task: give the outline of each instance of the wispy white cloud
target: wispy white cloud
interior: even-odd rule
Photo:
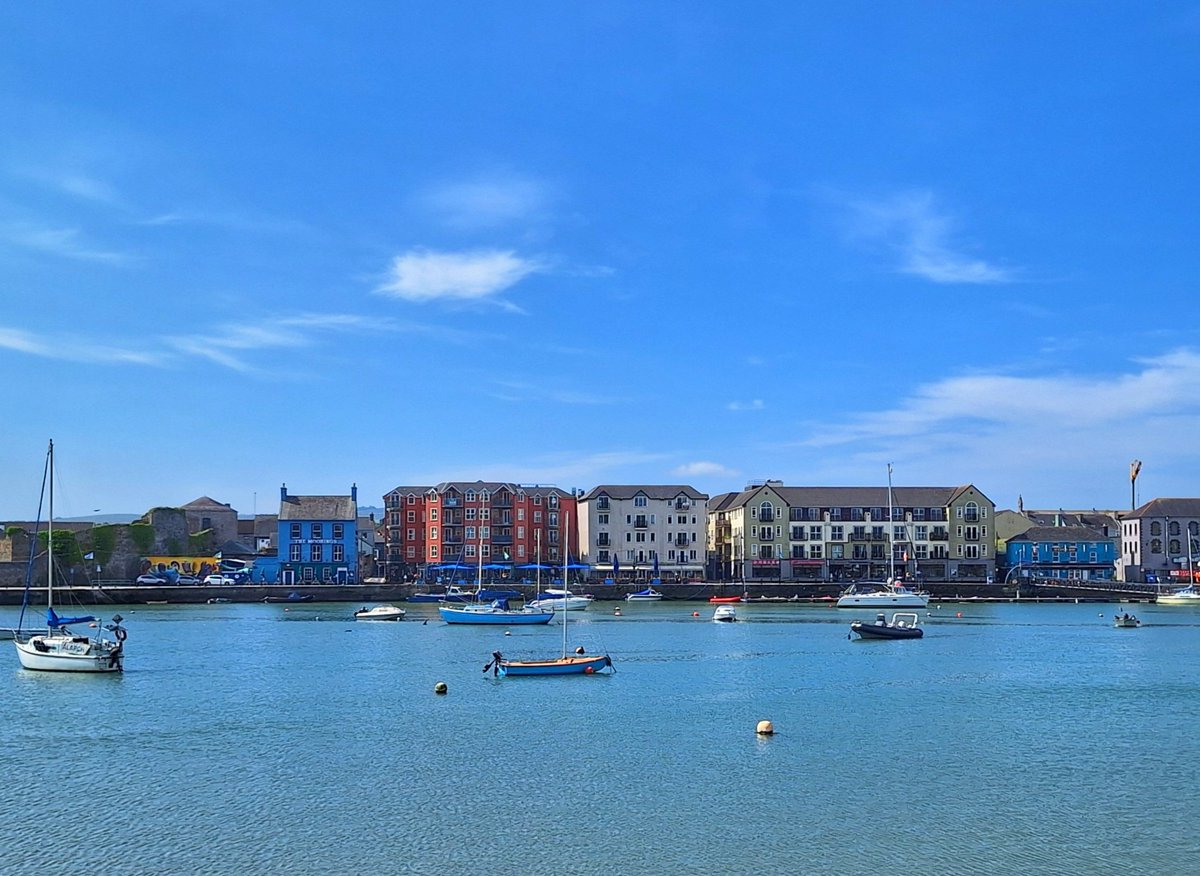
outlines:
[[[356,314],[302,312],[264,317],[259,320],[224,324],[196,335],[168,337],[165,341],[181,354],[208,360],[224,367],[244,373],[263,372],[246,357],[250,353],[281,349],[297,350],[315,345],[319,335],[334,333],[363,333],[393,330],[394,326],[386,321],[372,319]]]
[[[695,461],[678,466],[673,470],[674,474],[684,477],[736,477],[740,472],[719,463],[710,461]]]
[[[969,254],[969,248],[956,239],[955,219],[937,206],[932,192],[917,191],[877,200],[853,200],[849,203],[851,236],[872,245],[884,247],[897,258],[895,270],[942,284],[991,284],[1008,282],[1013,279],[1013,271]]]
[[[765,409],[765,403],[760,399],[755,399],[750,401],[733,401],[727,404],[727,409],[731,411],[756,411]]]
[[[75,199],[111,207],[124,208],[124,200],[117,188],[110,183],[92,174],[76,169],[64,169],[60,166],[27,166],[13,168],[13,174],[18,177],[32,181],[43,188],[67,195]]]
[[[311,226],[302,221],[291,218],[257,214],[249,212],[219,211],[192,209],[179,209],[156,214],[137,221],[139,225],[155,227],[186,226],[205,226],[238,233],[270,235],[298,235],[311,234],[313,230]]]
[[[531,274],[544,270],[544,266],[539,260],[520,257],[510,250],[480,250],[464,252],[444,252],[416,249],[394,258],[386,279],[375,291],[382,294],[408,301],[421,303],[438,300],[472,301],[477,302],[492,299]]]
[[[65,335],[47,335],[0,326],[0,348],[52,360],[89,363],[123,363],[143,365],[161,365],[164,359],[160,354],[106,345],[95,344],[75,336]]]
[[[1200,351],[1182,349],[1134,361],[1119,373],[1034,375],[978,374],[951,377],[926,384],[895,406],[836,421],[809,424],[809,435],[795,445],[813,450],[813,459],[839,460],[839,468],[830,468],[833,477],[845,477],[845,468],[894,460],[911,483],[930,477],[929,483],[949,483],[1016,484],[1006,501],[1013,502],[1022,482],[1028,499],[1032,490],[1068,492],[1054,501],[1070,503],[1075,495],[1096,493],[1098,477],[1110,478],[1119,492],[1122,468],[1134,457],[1193,465],[1191,446],[1177,438],[1200,429]]]
[[[177,365],[188,359],[202,359],[241,373],[269,374],[254,362],[254,354],[284,349],[298,350],[319,345],[322,336],[333,334],[363,335],[382,332],[433,334],[450,341],[468,341],[466,337],[443,336],[438,327],[398,322],[353,314],[303,312],[263,318],[257,322],[226,323],[189,335],[164,336],[151,352],[139,348],[99,344],[80,336],[42,334],[12,327],[0,326],[0,349],[51,359],[66,361],[153,366]]]
[[[133,258],[130,254],[96,248],[87,243],[78,229],[38,227],[27,225],[9,225],[0,228],[0,242],[66,259],[114,264],[126,263]]]
[[[618,399],[598,394],[583,392],[575,389],[551,387],[542,383],[526,382],[511,380],[493,380],[490,385],[496,388],[488,393],[493,397],[505,401],[521,403],[536,402],[551,402],[572,405],[596,406],[614,404]]]
[[[122,198],[116,189],[108,183],[102,180],[80,174],[67,174],[57,178],[56,184],[63,192],[78,198],[110,206],[122,206]]]
[[[433,214],[446,225],[471,229],[488,228],[541,218],[548,208],[552,195],[548,186],[536,180],[514,176],[498,176],[445,183],[427,189],[418,196],[417,203],[420,208]]]

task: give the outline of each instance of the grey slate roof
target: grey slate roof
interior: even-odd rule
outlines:
[[[1114,525],[1118,518],[1118,512],[1095,510],[1087,511],[1069,510],[1027,510],[1022,513],[1036,525],[1049,526],[1059,525],[1068,526],[1101,527]]]
[[[357,503],[349,496],[301,496],[289,495],[280,502],[279,520],[324,520],[354,521],[357,517]]]
[[[423,495],[434,488],[428,485],[413,486],[398,486],[392,489],[387,495]]]
[[[427,488],[427,492],[431,490],[441,494],[452,490],[461,493],[473,490],[477,492],[486,491],[493,494],[502,490],[507,490],[515,494],[522,493],[532,496],[542,496],[555,495],[561,497],[571,497],[571,492],[552,485],[526,485],[509,482],[494,482],[478,480],[479,481],[455,481],[443,482],[431,488]]]
[[[602,494],[614,499],[629,499],[640,493],[646,495],[648,499],[663,500],[675,499],[681,494],[695,501],[706,501],[709,496],[688,485],[601,485],[592,489],[583,497],[583,501],[588,501],[597,497]]]
[[[1127,518],[1176,517],[1200,517],[1200,498],[1156,498],[1123,516]]]
[[[1035,542],[1106,542],[1111,540],[1100,531],[1089,527],[1075,526],[1035,526],[1019,535],[1007,539],[1009,543],[1020,541]]]
[[[875,507],[886,508],[888,504],[888,492],[886,487],[871,486],[847,487],[789,487],[774,485],[766,486],[776,491],[790,507]],[[953,487],[892,487],[892,503],[898,507],[946,507],[960,494],[972,487],[965,485]],[[737,493],[727,494],[715,497],[708,510],[724,510],[745,505],[753,495],[765,487],[757,486]]]

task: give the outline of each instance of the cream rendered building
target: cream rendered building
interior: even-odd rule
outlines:
[[[593,576],[627,581],[653,579],[656,558],[662,581],[683,580],[703,577],[706,559],[705,539],[707,495],[685,485],[602,485],[594,488],[579,500],[580,545],[584,561],[593,567]]]
[[[886,487],[787,487],[777,480],[750,484],[744,491],[714,496],[709,506],[710,577],[719,580],[808,581],[880,579],[890,574],[918,579],[986,581],[995,575],[994,504],[975,487],[894,487],[889,508]]]

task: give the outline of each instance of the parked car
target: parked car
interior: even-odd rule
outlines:
[[[143,574],[138,576],[135,583],[141,585],[162,585],[170,583],[166,577],[155,574]]]
[[[239,582],[235,578],[221,574],[211,574],[204,579],[204,584],[210,586],[226,586],[235,585]]]
[[[176,579],[176,584],[183,585],[199,585],[201,582],[198,577],[190,575],[179,575]]]

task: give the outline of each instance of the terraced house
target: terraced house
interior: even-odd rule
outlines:
[[[579,500],[581,526],[580,537],[584,562],[591,564],[593,577],[627,580],[654,578],[656,567],[663,581],[703,578],[706,562],[706,510],[708,496],[687,485],[604,485],[593,488]]]
[[[974,486],[946,487],[895,487],[891,492],[892,505],[889,509],[886,487],[787,487],[779,480],[751,483],[743,491],[716,496],[709,502],[709,577],[716,580],[844,581],[885,578],[893,570],[896,576],[919,580],[987,580],[995,575],[994,504]]]

